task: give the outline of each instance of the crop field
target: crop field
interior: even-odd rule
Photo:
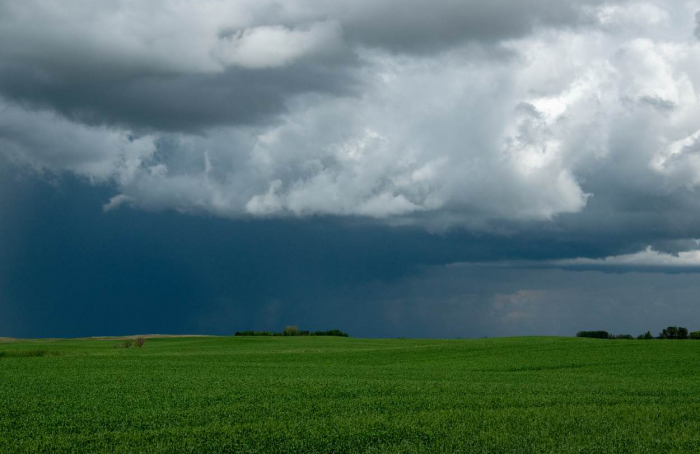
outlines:
[[[638,341],[561,338],[516,338],[465,340],[389,340],[309,337],[150,338],[142,348],[114,348],[116,340],[43,340],[0,343],[0,452],[168,452],[329,453],[509,452],[594,453],[700,453],[700,342],[664,340]]]

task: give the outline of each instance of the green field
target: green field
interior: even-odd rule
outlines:
[[[304,453],[523,452],[700,453],[700,341],[633,341],[566,338],[522,338],[466,340],[386,340],[309,337],[234,337],[150,339],[142,349],[114,349],[114,340],[53,340],[0,343],[0,451],[9,453],[36,452],[206,452]]]

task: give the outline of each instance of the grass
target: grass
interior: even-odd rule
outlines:
[[[470,340],[382,340],[311,337],[238,337],[234,338],[151,338],[142,349],[114,349],[114,340],[75,340],[19,341],[0,346],[0,452],[120,452],[391,453],[456,452],[469,453],[656,453],[661,452],[700,453],[700,341],[629,341],[564,338],[522,338]]]

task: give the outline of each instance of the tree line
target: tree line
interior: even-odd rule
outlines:
[[[325,336],[348,337],[350,336],[348,334],[336,329],[332,330],[311,332],[307,330],[299,330],[297,326],[286,326],[283,332],[259,331],[240,331],[235,333],[235,336]]]
[[[636,337],[636,339],[644,340],[657,339],[687,339],[700,340],[700,331],[689,332],[686,327],[669,326],[655,337],[649,331]],[[625,334],[616,335],[602,330],[600,331],[580,331],[575,335],[578,337],[605,339],[634,339],[633,335]]]

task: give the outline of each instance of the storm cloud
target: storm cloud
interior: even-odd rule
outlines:
[[[327,246],[350,235],[379,235],[361,251],[368,252],[391,239],[389,256],[400,256],[347,285],[347,293],[369,291],[380,301],[420,314],[420,303],[406,298],[392,282],[416,282],[439,271],[457,282],[454,271],[441,268],[456,263],[508,263],[521,274],[555,272],[571,277],[571,282],[607,281],[606,273],[669,274],[657,279],[678,282],[700,268],[700,109],[700,0],[502,0],[488,1],[311,0],[95,1],[0,1],[0,215],[17,223],[26,207],[17,189],[39,180],[58,194],[91,193],[83,207],[106,224],[126,217],[178,213],[180,218],[235,225],[275,225],[273,237],[289,228],[311,243],[317,225],[331,226]],[[524,285],[469,297],[478,305],[490,301],[547,296]],[[325,282],[318,291],[340,311],[343,299],[323,292],[337,284]],[[307,254],[300,249],[280,273],[289,273]],[[234,291],[230,288],[206,297],[223,305]],[[18,226],[0,226],[0,236],[20,235]],[[435,297],[449,314],[448,300],[463,291],[455,288],[454,294]],[[345,251],[327,263],[360,260]],[[17,284],[0,275],[0,295]],[[262,297],[270,304],[286,305],[276,293]]]
[[[409,55],[426,52],[437,53],[471,42],[497,45],[504,40],[524,36],[538,26],[577,26],[591,21],[592,7],[601,2],[593,0],[576,5],[548,0],[539,0],[526,6],[519,2],[500,1],[492,3],[441,1],[438,5],[415,1],[408,4],[391,0],[351,2],[300,0],[289,2],[268,1],[227,1],[179,2],[163,0],[144,5],[133,1],[103,2],[48,2],[32,0],[24,3],[4,2],[0,7],[0,91],[10,100],[54,110],[77,121],[93,124],[106,123],[137,130],[195,131],[218,126],[232,126],[273,121],[273,117],[289,111],[286,104],[290,97],[306,93],[362,96],[361,87],[369,62],[359,60],[359,49],[398,52]]]
[[[675,199],[677,192],[694,191],[699,179],[693,150],[698,140],[698,42],[692,39],[694,5],[667,1],[647,2],[480,2],[400,3],[388,0],[379,2],[154,2],[93,2],[88,8],[76,2],[3,2],[0,28],[1,149],[13,162],[41,171],[74,173],[115,187],[114,200],[104,202],[109,209],[124,203],[143,208],[212,213],[229,217],[336,215],[364,216],[400,224],[418,224],[437,230],[456,226],[482,228],[503,220],[550,221],[560,214],[583,212],[592,197],[603,198],[625,171],[621,192],[661,194]]]

